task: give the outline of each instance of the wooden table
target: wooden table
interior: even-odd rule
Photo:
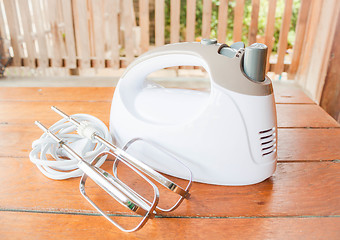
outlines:
[[[60,118],[49,109],[51,105],[56,105],[70,114],[87,113],[98,117],[108,124],[110,106],[113,92],[112,88],[0,88],[0,187],[0,239],[165,239],[340,239],[340,125],[314,103],[299,89],[291,84],[276,84],[275,89],[277,105],[279,134],[278,149],[278,165],[274,176],[261,183],[250,186],[231,187],[225,186],[216,186],[197,183],[193,183],[191,200],[185,202],[174,212],[162,215],[149,221],[143,229],[135,233],[127,234],[121,232],[96,213],[86,200],[81,195],[78,189],[79,179],[54,181],[44,177],[28,158],[32,141],[40,137],[41,131],[32,123],[37,119],[49,126]],[[131,217],[121,216],[122,222],[128,222]],[[105,163],[103,168],[110,169],[109,163]]]

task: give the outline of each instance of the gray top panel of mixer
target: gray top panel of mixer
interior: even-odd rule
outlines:
[[[266,76],[265,80],[261,82],[256,82],[247,77],[243,70],[242,64],[242,60],[244,53],[244,48],[239,49],[233,58],[232,58],[219,54],[218,51],[221,45],[214,42],[210,43],[186,42],[188,43],[180,43],[165,45],[154,49],[143,54],[127,67],[127,71],[139,63],[147,59],[162,55],[171,54],[187,54],[202,58],[202,60],[206,62],[207,71],[210,72],[211,81],[229,90],[244,94],[258,96],[263,96],[272,94],[273,91],[270,79]]]

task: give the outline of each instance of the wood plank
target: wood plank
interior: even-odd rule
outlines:
[[[29,9],[28,2],[29,1],[24,0],[20,0],[18,5],[20,14],[22,19],[23,19],[22,23],[23,29],[24,38],[27,52],[27,62],[25,57],[24,65],[34,68],[36,67],[35,61],[36,57],[36,53],[34,43],[32,25],[32,21],[30,13],[28,10]]]
[[[114,88],[110,87],[41,87],[20,87],[12,88],[0,87],[0,101],[43,101],[47,102],[51,101],[58,102],[58,101],[73,102],[81,101],[90,102],[98,101],[111,102],[114,91]]]
[[[51,51],[51,66],[54,67],[62,67],[62,46],[63,42],[61,33],[59,29],[60,19],[59,15],[60,11],[59,2],[60,1],[54,0],[50,1],[46,1],[46,5],[44,7],[44,11],[47,23],[48,23],[52,41],[47,42],[52,44],[48,44],[48,47]]]
[[[180,36],[180,0],[171,0],[170,3],[170,43],[175,43],[179,42]]]
[[[339,146],[340,140],[340,131],[339,127],[334,129],[279,129],[278,134],[278,158],[282,161],[298,161],[311,160],[315,161],[330,160],[334,160],[339,159],[340,155],[340,150]]]
[[[59,102],[76,101],[83,101],[87,102],[94,101],[102,101],[111,102],[114,90],[114,88],[110,87],[52,87],[15,87],[15,94],[13,94],[13,88],[9,87],[2,87],[0,90],[0,101],[52,101]],[[315,104],[300,88],[291,83],[287,84],[279,82],[274,82],[274,86],[275,98],[276,103],[300,103]]]
[[[242,33],[243,23],[244,7],[245,1],[243,0],[236,0],[236,4],[234,10],[234,22],[233,37],[233,41],[235,42],[242,41]]]
[[[217,29],[218,42],[223,43],[225,43],[227,39],[226,40],[226,35],[228,20],[228,0],[221,0],[220,3],[218,10],[218,31]]]
[[[187,0],[186,19],[186,40],[187,42],[191,42],[195,41],[195,34],[196,16],[196,0]]]
[[[304,42],[304,38],[306,33],[307,22],[309,13],[310,5],[311,5],[309,1],[307,0],[302,0],[301,2],[296,28],[296,35],[295,40],[293,46],[293,53],[291,63],[289,69],[288,76],[289,80],[294,78],[296,73],[299,66],[300,60],[301,55]]]
[[[34,101],[30,102],[18,101],[13,101],[9,102],[1,102],[0,107],[0,115],[2,116],[1,121],[11,125],[25,125],[23,126],[31,125],[35,120],[44,119],[46,124],[51,125],[59,118],[49,108],[54,105],[58,106],[62,109],[71,114],[80,113],[86,113],[95,115],[108,125],[111,101],[100,102],[96,101],[83,102],[57,101],[40,102]],[[296,128],[320,128],[339,127],[338,123],[321,108],[314,104],[277,104],[278,126],[287,128],[291,127]],[[18,111],[10,111],[15,108]],[[35,114],[30,113],[34,110]]]
[[[333,44],[331,52],[331,58],[329,59],[329,63],[327,73],[323,90],[320,104],[322,108],[326,110],[330,115],[340,123],[340,84],[340,80],[338,72],[338,68],[340,65],[340,46],[338,45],[338,41],[333,41]],[[340,18],[338,15],[335,37],[334,35],[334,39],[340,39]]]
[[[120,65],[120,58],[119,60],[120,55],[119,50],[120,50],[119,43],[119,18],[118,20],[119,14],[119,0],[109,0],[105,1],[106,6],[105,9],[108,15],[108,26],[109,30],[110,38],[111,41],[108,43],[109,47],[109,49],[111,52],[111,59],[110,66],[114,69],[119,69]]]
[[[87,14],[88,18],[87,20],[89,36],[90,50],[90,55],[91,67],[95,65],[94,60],[95,62],[95,50],[94,33],[94,27],[95,29],[94,22],[94,14],[93,12],[91,0],[89,0],[86,2]]]
[[[122,232],[115,228],[106,220],[99,216],[88,216],[56,214],[5,212],[0,212],[0,234],[6,239],[16,238],[23,239],[51,239],[49,238],[68,239],[71,235],[73,239],[98,239],[98,235],[104,239],[158,239],[162,240],[169,239],[220,239],[222,232],[227,232],[228,239],[318,239],[337,239],[339,236],[339,228],[340,220],[338,217],[298,218],[290,218],[232,219],[213,219],[157,218],[149,221],[143,229],[137,232],[128,234]],[[124,223],[129,222],[130,218],[122,218]],[[66,223],[68,227],[65,228]]]
[[[67,55],[65,61],[65,66],[70,69],[77,68],[76,57],[75,35],[74,25],[72,11],[72,2],[69,0],[62,0],[61,5],[62,3],[62,9],[64,18],[65,34],[65,40]]]
[[[275,22],[276,6],[277,0],[270,0],[269,3],[268,8],[268,12],[266,25],[265,32],[265,44],[266,44],[268,48],[267,59],[267,71],[268,71],[270,66],[269,61],[273,46],[273,38],[274,36]]]
[[[31,144],[34,140],[39,138],[39,133],[38,129],[29,128],[23,129],[22,127],[14,126],[16,127],[10,126],[6,126],[6,122],[1,122],[0,127],[1,136],[6,136],[7,141],[1,141],[2,137],[0,140],[0,148],[2,152],[0,156],[9,157],[19,157],[28,158],[29,153],[31,149]],[[26,139],[23,143],[22,139]]]
[[[165,40],[164,39],[164,30],[165,20],[164,5],[164,1],[162,0],[155,0],[155,44],[156,46],[160,46],[164,45]]]
[[[3,2],[6,13],[8,27],[9,29],[11,41],[11,45],[13,49],[13,53],[14,53],[12,64],[15,66],[21,66],[21,58],[25,57],[23,54],[21,42],[19,39],[20,37],[19,25],[18,14],[16,6],[16,2],[12,0],[4,0]]]
[[[134,59],[134,45],[133,28],[133,24],[134,20],[131,13],[133,10],[133,5],[132,0],[124,0],[122,5],[123,11],[124,32],[124,46],[126,58],[126,63],[127,65],[131,63]]]
[[[76,35],[77,56],[79,60],[79,67],[82,68],[90,68],[91,64],[90,59],[90,46],[88,22],[87,3],[87,1],[79,0],[73,0],[72,2],[73,6],[74,22],[75,37]]]
[[[296,83],[291,81],[289,82],[274,81],[273,84],[275,100],[276,103],[298,103],[315,104],[302,90],[302,89],[295,84]]]
[[[170,0],[170,43],[176,43],[180,41],[180,0]],[[171,68],[175,70],[176,71],[180,68],[177,66]]]
[[[137,232],[128,234],[122,232],[115,228],[106,220],[99,216],[87,216],[55,214],[33,213],[0,212],[0,233],[6,240],[15,237],[22,239],[48,239],[53,238],[68,239],[71,235],[73,239],[98,239],[98,235],[104,239],[158,239],[162,240],[169,239],[220,239],[222,232],[227,232],[228,239],[317,239],[337,239],[340,235],[338,226],[340,222],[339,217],[321,218],[272,218],[250,219],[195,219],[157,218],[149,221],[143,229]],[[123,223],[129,222],[130,218],[123,218]],[[21,232],[16,230],[21,228]],[[66,223],[69,227],[65,228]]]
[[[314,35],[314,44],[311,50],[312,51],[311,56],[306,75],[305,74],[306,81],[304,86],[306,90],[310,93],[312,97],[316,102],[320,102],[321,95],[327,71],[328,64],[330,56],[331,48],[332,44],[334,40],[334,35],[336,27],[334,23],[339,15],[340,9],[340,2],[335,0],[330,1],[325,1],[322,6],[320,20],[319,19],[316,35]]]
[[[306,76],[308,66],[311,59],[311,54],[313,46],[315,39],[315,35],[317,31],[317,28],[321,13],[322,5],[323,1],[321,0],[319,1],[312,1],[310,8],[310,10],[307,23],[307,33],[305,34],[304,41],[305,44],[303,45],[302,54],[297,74],[296,78],[298,83],[302,86],[304,86],[307,80],[305,74]]]
[[[142,53],[148,51],[149,47],[150,38],[149,27],[149,0],[139,0],[139,23],[141,30],[141,37],[140,46]]]
[[[50,107],[54,105],[59,107],[70,114],[81,113],[87,113],[96,116],[108,125],[109,119],[110,110],[111,102],[83,102],[79,103],[75,102],[10,102],[6,103],[2,102],[0,105],[0,110],[2,118],[1,117],[1,122],[5,122],[10,125],[15,124],[30,126],[34,123],[35,120],[43,120],[46,125],[51,125],[61,118],[52,111],[51,112]],[[11,111],[11,109],[17,109],[17,111]],[[31,114],[33,110],[34,114]]]
[[[186,31],[185,40],[187,42],[193,42],[196,40],[195,37],[196,16],[196,0],[187,0],[186,13],[186,26],[185,33]],[[188,69],[194,69],[194,66],[182,66],[179,68]]]
[[[6,16],[3,14],[1,14],[0,17],[0,36],[5,39],[8,40],[8,38],[7,34],[5,30],[5,21],[4,23]],[[5,11],[3,4],[3,2],[1,2],[0,5],[0,12],[1,12]],[[8,49],[9,47],[6,42],[3,42],[3,47],[4,49]]]
[[[298,129],[278,129],[278,157],[280,161],[329,161],[339,159],[340,155],[339,143],[340,141],[340,128],[324,129]],[[6,136],[6,138],[0,138],[0,156],[5,157],[16,157],[27,158],[31,147],[31,143],[42,135],[41,130],[34,126],[32,121],[30,125],[11,125],[1,119],[0,126],[0,132],[1,136]],[[39,116],[31,118],[35,120],[41,120],[44,124],[49,125],[54,123],[61,118],[50,111],[48,106],[41,116],[50,116],[51,120],[45,120]],[[89,113],[88,109],[80,109],[78,106],[75,112],[69,111],[72,106],[68,107],[62,106],[62,109],[71,114],[78,113]],[[99,118],[108,126],[109,117],[105,118]],[[100,113],[90,113],[96,117],[99,117]],[[108,117],[109,114],[107,109],[105,109],[107,115]],[[104,110],[102,108],[97,111],[100,112]],[[21,140],[25,138],[25,142]]]
[[[208,39],[210,38],[211,30],[211,23],[212,5],[212,0],[203,0],[203,4],[202,9],[203,7],[202,20],[202,38],[206,38]]]
[[[95,55],[94,67],[97,68],[105,68],[105,55],[104,42],[105,36],[104,27],[103,10],[104,4],[103,6],[103,1],[91,1],[90,0],[92,9],[93,17],[93,43]]]
[[[258,20],[260,5],[260,0],[252,0],[252,5],[251,18],[251,22],[249,32],[249,45],[250,45],[256,42],[256,38],[258,30]]]
[[[284,60],[286,53],[288,41],[288,35],[291,23],[291,19],[292,11],[293,0],[285,0],[285,7],[283,16],[282,20],[282,24],[280,29],[280,33],[278,47],[278,55],[277,62],[275,68],[275,73],[280,75],[283,71],[284,65]]]
[[[246,186],[220,186],[193,182],[191,190],[191,198],[183,202],[175,212],[159,214],[163,216],[204,217],[267,217],[274,216],[278,217],[311,216],[336,216],[340,214],[340,180],[339,175],[340,163],[332,162],[319,162],[309,163],[304,162],[300,163],[278,163],[276,171],[272,177],[258,184]],[[97,211],[83,198],[78,189],[79,185],[79,178],[64,180],[52,180],[44,176],[28,158],[0,158],[2,165],[0,169],[1,177],[0,182],[2,187],[0,191],[0,209],[5,210],[34,211],[70,213],[70,214],[81,213],[90,214]],[[105,196],[93,185],[89,185],[91,197],[101,204],[102,208],[113,214],[118,213],[124,215],[130,215],[129,210],[122,207],[117,207],[115,202]],[[138,186],[138,179],[134,178],[130,171],[121,171],[121,179],[130,176],[132,186]],[[106,161],[101,168],[112,173],[112,161]],[[177,183],[182,181],[174,178]],[[224,202],[229,204],[215,204]]]
[[[278,104],[276,105],[278,120],[278,127],[292,127],[301,128],[306,127],[310,128],[327,127],[340,127],[339,123],[338,123],[320,107],[316,105],[312,104]]]

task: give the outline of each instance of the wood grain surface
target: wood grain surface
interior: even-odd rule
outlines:
[[[311,240],[318,239],[337,239],[339,236],[339,230],[340,218],[334,217],[327,217],[311,218],[307,217],[293,218],[221,218],[216,219],[196,218],[157,218],[149,221],[145,227],[136,233],[126,234],[113,227],[110,223],[101,217],[97,216],[66,215],[60,214],[28,213],[8,212],[0,212],[0,231],[4,239],[75,239],[162,239],[228,239],[253,239],[257,240],[270,239],[307,239]],[[127,217],[123,221],[130,221]]]
[[[56,105],[70,114],[79,113],[86,113],[94,115],[108,124],[113,88],[0,88],[0,177],[0,239],[98,239],[286,239],[340,239],[340,218],[340,126],[293,84],[275,83],[274,88],[277,105],[278,121],[278,163],[276,172],[272,177],[258,184],[247,186],[219,186],[194,183],[191,190],[192,197],[187,200],[174,212],[163,214],[149,221],[145,227],[137,233],[127,234],[121,232],[101,217],[81,195],[78,189],[79,178],[59,181],[53,181],[42,175],[35,165],[31,163],[28,157],[31,147],[32,141],[40,137],[42,131],[32,124],[36,119],[49,126],[61,118],[49,109],[51,105]],[[103,208],[124,224],[138,219],[90,184],[88,188],[92,198]],[[138,187],[140,182],[131,176],[130,171],[121,171],[122,178],[129,178],[132,186]],[[112,161],[107,160],[102,167],[111,173]],[[161,199],[172,199],[165,196],[161,191]],[[184,181],[173,179],[180,183]]]
[[[303,90],[294,84],[289,82],[285,82],[275,81],[273,82],[274,94],[276,103],[288,104],[297,103],[315,104],[303,91]]]
[[[301,160],[304,161],[311,160],[316,161],[331,160],[335,160],[340,159],[340,128],[334,129],[279,129],[278,134],[278,158],[282,161],[297,161]]]
[[[111,102],[94,102],[90,101],[86,102],[70,102],[72,101],[64,102],[52,101],[36,102],[32,101],[26,102],[15,101],[11,102],[6,102],[6,104],[0,104],[0,115],[1,117],[0,124],[15,125],[21,125],[32,126],[35,120],[41,120],[49,126],[53,124],[61,118],[49,108],[52,106],[56,106],[70,115],[80,113],[84,113],[92,115],[100,119],[108,126],[109,124]],[[277,104],[278,127],[296,127],[307,127],[311,128],[316,127],[340,127],[338,123],[333,118],[326,114],[322,108],[314,104]],[[16,109],[16,111],[12,111],[12,109]]]
[[[329,160],[340,159],[340,150],[339,146],[340,140],[340,128],[333,128],[329,129],[278,129],[278,159],[285,161],[310,161]],[[1,122],[0,125],[0,149],[0,156],[5,157],[21,157],[26,158],[31,150],[31,143],[42,135],[42,131],[32,124],[20,126],[21,125],[11,125]],[[48,125],[48,121],[41,118],[40,120]]]
[[[160,214],[164,216],[199,217],[233,217],[280,216],[319,216],[340,215],[340,163],[336,162],[308,163],[279,163],[275,174],[268,179],[258,184],[247,186],[222,186],[194,183],[191,190],[191,199],[183,202],[181,206],[172,213]],[[58,181],[54,181],[42,175],[40,171],[26,158],[0,158],[2,166],[0,170],[1,179],[0,200],[0,209],[8,209],[24,211],[42,212],[83,213],[96,213],[95,209],[82,197],[78,189],[79,178]],[[113,214],[132,215],[129,211],[123,207],[118,206],[98,189],[94,189],[91,195],[103,208]],[[121,178],[131,177],[131,185],[138,186],[138,179],[131,175],[131,171],[123,171]],[[106,161],[102,167],[105,170],[112,173],[112,161]],[[177,182],[182,183],[177,178]]]
[[[339,123],[335,119],[330,116],[320,107],[316,105],[306,104],[278,104],[276,105],[278,120],[278,127],[285,127],[306,128],[329,127],[340,127]]]
[[[40,87],[20,87],[16,88],[8,87],[2,87],[0,90],[0,101],[49,101],[67,102],[71,101],[73,102],[82,101],[80,102],[89,101],[89,102],[96,101],[104,101],[111,102],[114,91],[114,87]],[[285,84],[278,82],[274,82],[274,90],[276,103],[302,103],[315,104],[300,88],[292,84]]]

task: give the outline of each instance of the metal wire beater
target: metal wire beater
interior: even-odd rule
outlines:
[[[122,149],[116,146],[101,136],[94,126],[85,122],[80,122],[75,118],[70,116],[53,106],[52,110],[59,114],[67,121],[75,125],[80,136],[101,144],[108,148],[111,151],[103,151],[91,160],[85,159],[67,144],[67,141],[59,137],[38,121],[34,122],[37,126],[66,152],[70,159],[77,161],[77,167],[83,172],[79,187],[81,193],[84,197],[98,212],[119,229],[125,232],[131,232],[136,231],[143,227],[148,220],[152,218],[159,212],[169,212],[174,210],[181,204],[183,200],[189,198],[189,193],[192,183],[192,176],[191,171],[172,154],[160,146],[151,142],[138,138],[130,140]],[[127,153],[130,146],[137,142],[144,142],[156,148],[164,154],[176,161],[188,172],[188,179],[186,187],[182,187],[136,158]],[[141,221],[134,227],[127,229],[115,221],[92,200],[90,199],[85,190],[86,182],[88,177],[121,205],[138,215],[142,216]],[[117,170],[119,162],[121,163],[147,183],[152,188],[152,200],[147,200],[147,198],[138,193],[122,180],[118,177]],[[159,190],[154,182],[158,183],[158,185],[177,195],[178,197],[177,201],[169,207],[158,207],[160,195]],[[98,162],[108,158],[114,158],[113,167],[113,175],[98,167]]]

